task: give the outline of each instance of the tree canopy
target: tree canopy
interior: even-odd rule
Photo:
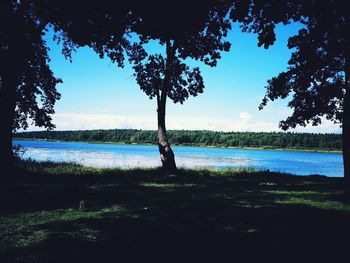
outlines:
[[[201,30],[193,32],[185,38],[182,34],[178,36],[166,33],[162,35],[158,32],[159,37],[157,39],[160,45],[166,46],[166,52],[155,54],[147,54],[147,50],[142,46],[155,38],[153,34],[149,35],[141,30],[140,37],[141,41],[132,45],[132,49],[128,52],[130,60],[134,65],[136,79],[142,90],[151,98],[157,97],[160,98],[162,90],[167,73],[167,61],[170,55],[172,60],[168,66],[169,82],[169,87],[166,94],[174,103],[183,103],[190,95],[195,96],[203,92],[204,86],[204,82],[199,67],[190,68],[184,61],[189,58],[199,60],[210,66],[215,66],[220,56],[220,51],[228,51],[230,47],[230,43],[223,40],[230,28],[230,24],[228,20],[224,18],[228,9],[220,9],[217,7],[209,12],[207,19],[202,25]],[[171,22],[175,24],[177,20]],[[183,19],[181,15],[180,21]]]
[[[166,7],[158,1],[151,1],[150,3],[138,5],[133,14],[137,18],[131,28],[133,32],[138,33],[139,41],[132,41],[127,53],[135,71],[136,81],[149,98],[156,98],[158,123],[158,142],[163,167],[169,170],[175,170],[176,166],[173,152],[167,139],[165,122],[166,108],[166,101],[168,97],[175,103],[182,103],[191,96],[196,96],[204,91],[204,82],[199,67],[192,68],[186,63],[186,59],[192,59],[199,60],[210,66],[215,66],[220,56],[220,51],[229,51],[230,45],[224,38],[231,26],[226,16],[230,7],[225,2],[214,1],[210,4],[199,5],[198,3],[194,4],[182,5],[182,1],[169,3]],[[155,40],[166,50],[153,54],[148,54],[145,45],[151,40]],[[193,24],[192,19],[193,14],[198,15],[198,20]]]
[[[56,91],[56,85],[62,81],[55,77],[49,66],[48,48],[43,38],[46,24],[41,21],[38,17],[38,11],[34,2],[30,1],[14,1],[9,0],[0,2],[0,110],[0,165],[6,166],[11,163],[12,155],[12,131],[21,128],[27,128],[31,119],[33,124],[50,129],[54,128],[51,116],[54,112],[54,103],[60,98],[60,94]]]
[[[29,125],[28,121],[32,119],[35,125],[50,129],[55,128],[51,116],[54,112],[54,104],[60,97],[55,86],[62,81],[54,77],[49,65],[48,47],[44,39],[48,24],[54,27],[55,32],[54,40],[63,42],[62,54],[67,58],[71,58],[71,53],[77,46],[88,45],[94,49],[101,57],[106,54],[119,65],[123,66],[123,37],[127,21],[125,15],[129,12],[124,10],[121,0],[119,9],[111,8],[117,3],[113,1],[103,1],[97,2],[76,1],[72,4],[71,1],[41,0],[32,1],[28,0],[15,1],[11,0],[5,0],[0,3],[0,108],[0,164],[6,164],[11,163],[12,149],[12,131],[21,128],[25,129]],[[113,15],[113,24],[110,20]]]
[[[275,41],[274,29],[276,24],[282,22],[286,24],[296,20],[304,26],[296,36],[291,37],[288,42],[288,47],[293,50],[287,70],[268,81],[267,92],[260,106],[261,110],[269,100],[273,101],[279,98],[283,99],[292,96],[288,106],[293,109],[292,115],[280,122],[280,127],[285,130],[296,127],[298,125],[305,126],[310,123],[314,125],[319,125],[324,117],[329,120],[342,125],[343,129],[343,141],[344,173],[346,177],[350,177],[350,39],[350,12],[347,6],[347,1],[331,0],[317,1],[313,0],[303,1],[292,0],[288,1],[262,0],[254,0],[250,1],[240,1],[245,4],[240,5],[244,12],[234,14],[231,18],[243,21],[243,30],[259,33],[259,45],[264,45],[266,48]]]
[[[51,116],[54,112],[53,106],[60,96],[56,89],[56,85],[62,80],[55,78],[49,66],[48,48],[43,38],[45,31],[45,26],[38,21],[35,6],[27,1],[2,1],[0,5],[0,23],[1,27],[0,32],[0,58],[1,62],[0,71],[0,81],[2,97],[6,94],[6,86],[10,81],[15,84],[14,96],[16,97],[14,125],[14,129],[28,127],[28,119],[32,119],[36,125],[46,127],[50,129],[54,127],[51,121]]]

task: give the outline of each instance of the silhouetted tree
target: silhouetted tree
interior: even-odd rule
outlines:
[[[32,119],[35,125],[51,129],[55,126],[51,123],[51,118],[50,114],[54,113],[53,107],[56,100],[60,98],[59,94],[56,90],[56,85],[61,81],[54,77],[52,72],[49,67],[48,49],[45,42],[42,37],[44,34],[46,25],[37,18],[35,6],[31,1],[17,1],[5,0],[0,2],[0,165],[2,166],[11,164],[12,158],[12,131],[21,128],[26,128],[28,125],[28,120]]]
[[[236,21],[242,21],[244,30],[259,33],[259,44],[267,47],[275,41],[274,27],[276,23],[282,22],[286,24],[296,20],[305,26],[297,34],[288,40],[288,47],[294,50],[289,61],[289,66],[287,70],[268,81],[266,96],[260,106],[261,110],[269,100],[274,100],[278,98],[285,98],[290,95],[294,96],[288,104],[293,110],[292,115],[285,120],[280,122],[280,127],[285,130],[289,128],[293,128],[298,125],[305,126],[309,123],[313,125],[320,125],[322,115],[327,119],[342,125],[343,145],[344,177],[350,179],[350,10],[347,6],[347,1],[333,0],[315,1],[317,0],[297,1],[251,0],[253,1],[239,1],[240,13],[231,13],[231,18]]]
[[[195,96],[203,92],[204,84],[199,67],[191,68],[184,61],[189,58],[202,61],[209,66],[215,66],[220,56],[220,51],[228,51],[230,47],[229,43],[223,40],[230,28],[230,23],[225,17],[229,6],[215,0],[210,3],[195,3],[180,1],[175,1],[165,4],[161,1],[148,1],[147,4],[134,4],[132,8],[135,23],[131,29],[140,35],[140,41],[132,44],[128,50],[129,58],[134,67],[136,79],[140,87],[151,99],[156,97],[157,107],[158,131],[158,142],[161,160],[164,168],[171,171],[176,170],[176,165],[174,155],[167,137],[165,119],[167,97],[175,103],[182,103],[190,96]],[[143,46],[153,39],[158,40],[160,45],[165,46],[165,52],[157,54],[148,54]]]
[[[127,18],[129,11],[125,4],[126,1],[114,1],[102,0],[98,2],[92,1],[42,0],[5,0],[0,2],[0,109],[0,164],[10,164],[12,157],[12,132],[18,128],[28,128],[28,120],[32,118],[35,125],[53,129],[50,114],[55,113],[53,108],[55,101],[61,97],[56,90],[56,86],[61,80],[55,78],[49,67],[48,47],[43,39],[49,25],[53,26],[55,32],[54,39],[63,43],[62,53],[66,58],[71,59],[71,54],[77,47],[87,45],[91,47],[102,57],[106,54],[120,66],[123,66],[124,59],[123,52],[123,45],[128,44],[123,39],[125,29],[128,22]]]

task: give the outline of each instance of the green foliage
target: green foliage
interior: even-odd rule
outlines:
[[[287,106],[293,109],[292,115],[285,120],[280,122],[280,127],[285,130],[294,128],[298,125],[305,126],[309,123],[315,126],[320,124],[323,117],[335,123],[342,123],[344,118],[348,116],[345,112],[350,110],[349,95],[350,53],[348,48],[350,43],[349,32],[349,13],[346,1],[337,1],[329,0],[319,1],[313,0],[305,1],[291,0],[285,1],[263,0],[245,0],[235,3],[236,8],[232,10],[230,16],[233,21],[242,22],[242,31],[258,33],[259,37],[259,46],[263,45],[266,49],[276,41],[275,26],[279,23],[288,24],[292,22],[299,22],[303,27],[297,34],[288,39],[288,47],[292,52],[287,70],[279,74],[268,81],[266,94],[260,106],[260,110],[270,101],[278,99],[286,99],[289,95],[291,99]]]
[[[183,25],[184,21],[183,10],[179,11],[183,14],[179,17],[174,9],[165,10],[169,12],[163,19],[162,24],[156,23],[149,23],[142,21],[142,25],[138,26],[134,26],[135,32],[139,34],[140,40],[135,42],[130,46],[128,51],[129,59],[133,66],[135,78],[140,87],[150,99],[156,97],[157,101],[164,100],[168,97],[175,103],[182,103],[191,96],[196,96],[204,91],[204,82],[199,67],[192,68],[186,64],[188,58],[201,61],[210,66],[216,66],[218,59],[220,59],[222,51],[229,51],[230,47],[230,43],[224,40],[231,25],[226,16],[229,10],[229,5],[218,2],[210,8],[206,5],[200,6],[186,2],[186,8],[181,8],[192,14],[188,17],[187,24]],[[149,55],[145,46],[150,40],[157,40],[161,46],[165,46],[166,54],[157,53]],[[189,12],[188,8],[193,8],[191,12],[196,12],[196,19],[203,20],[201,25],[193,32],[184,35],[182,31],[193,23],[193,13]],[[163,12],[162,8],[147,9],[148,2],[144,11],[139,14],[141,18],[148,17],[150,12],[157,18]],[[177,28],[175,36],[169,27],[165,27],[163,23],[170,25]],[[155,31],[157,31],[157,37],[153,36]],[[177,1],[174,6],[179,8]]]
[[[169,130],[168,135],[169,140],[172,144],[183,145],[206,146],[231,147],[250,147],[288,149],[302,149],[325,150],[340,150],[342,146],[341,135],[335,134],[311,134],[307,133],[257,132],[219,132],[209,131]],[[92,130],[70,131],[51,131],[29,132],[16,133],[13,137],[20,138],[41,139],[67,141],[107,142],[147,144],[157,144],[157,135],[155,131],[147,130],[118,129],[112,130]]]
[[[0,68],[0,105],[1,113],[8,116],[1,116],[1,119],[5,119],[11,116],[11,125],[14,130],[21,129],[26,129],[30,124],[51,129],[55,127],[52,121],[51,115],[54,114],[54,106],[56,101],[60,99],[60,94],[55,87],[62,81],[54,76],[49,64],[50,59],[48,53],[49,49],[46,42],[43,37],[47,30],[45,29],[46,23],[40,19],[35,1],[1,1],[0,6],[0,59],[1,63]],[[15,104],[15,107],[11,106],[11,102]],[[0,128],[4,131],[4,126]]]

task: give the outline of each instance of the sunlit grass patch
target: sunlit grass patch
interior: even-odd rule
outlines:
[[[275,190],[269,190],[264,192],[266,192],[266,193],[279,195],[288,196],[303,196],[307,195],[316,196],[324,196],[337,194],[341,194],[344,193],[340,191],[334,192],[327,192],[309,191],[293,191]]]
[[[312,200],[299,197],[292,197],[282,200],[276,200],[275,202],[279,204],[290,205],[304,205],[313,207],[321,209],[327,209],[341,211],[346,213],[350,213],[350,205],[337,201],[325,200]]]
[[[350,205],[343,203],[339,201],[332,200],[335,196],[340,197],[345,193],[339,190],[334,192],[328,191],[297,191],[275,190],[269,190],[264,192],[266,193],[276,195],[276,203],[281,204],[301,205],[305,205],[317,208],[324,209],[330,209],[342,211],[346,212],[350,212]]]
[[[26,171],[36,174],[42,174],[56,176],[72,175],[75,176],[106,176],[117,175],[138,176],[157,175],[161,175],[165,172],[159,167],[146,167],[124,168],[119,167],[109,168],[102,168],[85,166],[74,162],[65,162],[43,161],[42,162],[30,159],[25,160],[21,160],[18,165],[18,166],[23,168]]]
[[[221,169],[217,168],[209,168],[205,167],[201,168],[180,168],[174,173],[165,172],[161,167],[146,167],[124,168],[119,167],[111,168],[99,168],[86,166],[73,162],[61,162],[45,161],[41,162],[30,159],[19,161],[19,166],[27,171],[38,174],[55,175],[76,175],[84,176],[101,175],[108,176],[112,175],[141,176],[177,176],[189,176],[193,175],[198,176],[208,176],[212,177],[219,176],[227,176],[248,175],[255,173],[269,173],[269,171],[261,171],[251,167],[229,167]]]
[[[17,228],[20,226],[34,226],[42,224],[46,224],[55,221],[69,221],[76,220],[84,218],[95,218],[102,217],[104,214],[109,213],[123,214],[124,215],[128,213],[128,210],[118,205],[114,205],[112,206],[103,208],[99,210],[91,211],[81,211],[77,209],[60,209],[49,211],[43,211],[28,213],[21,213],[5,216],[0,216],[0,231]]]
[[[215,168],[208,168],[204,167],[202,168],[190,168],[192,169],[184,168],[180,168],[177,173],[177,174],[182,175],[187,175],[192,176],[190,175],[201,176],[208,176],[212,177],[221,176],[236,176],[242,174],[250,174],[258,171],[255,168],[251,167],[229,167],[221,169]]]
[[[209,173],[214,176],[220,176],[224,175],[224,176],[237,174],[238,173],[247,173],[256,172],[257,170],[256,168],[250,167],[229,167],[227,168],[222,169],[208,168],[204,168],[192,169],[195,171],[200,171]]]
[[[40,162],[30,159],[25,160],[21,160],[18,164],[22,167],[27,171],[34,173],[43,173],[53,175],[63,175],[68,174],[72,175],[93,174],[98,174],[102,172],[102,169],[88,167],[78,164],[74,162],[60,162],[48,161]]]
[[[112,206],[93,211],[81,211],[77,209],[60,209],[49,211],[43,211],[28,213],[20,213],[0,217],[0,251],[6,248],[15,248],[32,246],[49,238],[57,232],[67,237],[74,238],[80,238],[90,240],[95,240],[98,235],[97,231],[86,226],[83,223],[79,224],[79,220],[92,219],[96,220],[106,218],[114,217],[116,218],[121,217],[134,218],[138,215],[118,205],[114,205]],[[69,231],[62,231],[62,229],[55,230],[59,225],[74,226],[67,229]]]
[[[174,184],[168,183],[141,183],[140,185],[142,186],[156,188],[187,188],[192,187],[197,185],[195,184],[187,184],[189,183],[182,184],[172,183]]]

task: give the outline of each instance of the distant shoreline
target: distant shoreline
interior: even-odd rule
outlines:
[[[213,148],[241,149],[250,150],[261,150],[280,151],[303,152],[327,153],[331,153],[338,154],[343,152],[340,150],[330,150],[314,149],[308,148],[310,149],[298,148],[285,148],[263,147],[249,147],[227,146],[214,146],[210,145],[192,144],[174,144],[174,143],[171,145],[175,146],[190,147]],[[45,139],[23,138],[16,138],[16,137],[12,139],[15,140],[20,140],[29,141],[27,140],[36,141],[61,142],[82,142],[92,144],[107,144],[130,145],[142,145],[151,146],[151,145],[155,146],[157,144],[145,143],[128,143],[124,142],[102,141],[89,141],[79,140],[81,141],[73,140],[65,140]]]

